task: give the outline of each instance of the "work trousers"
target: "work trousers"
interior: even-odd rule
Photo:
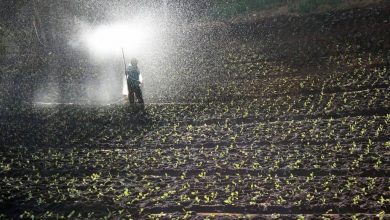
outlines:
[[[135,103],[134,94],[139,102],[137,103],[144,104],[143,98],[142,97],[142,93],[141,89],[139,85],[134,85],[130,82],[128,82],[128,95],[129,103],[131,104]]]

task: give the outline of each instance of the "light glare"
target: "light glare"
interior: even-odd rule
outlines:
[[[146,47],[148,42],[150,41],[153,34],[151,26],[144,23],[134,24],[124,24],[116,23],[118,24],[106,25],[102,25],[91,31],[85,34],[84,38],[87,46],[94,55],[108,55],[117,54],[122,47],[126,52],[130,54],[135,54],[139,53]]]

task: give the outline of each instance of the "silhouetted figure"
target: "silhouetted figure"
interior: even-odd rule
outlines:
[[[134,96],[135,95],[136,96],[139,103],[143,105],[144,103],[142,96],[142,92],[140,86],[141,82],[140,81],[140,72],[137,65],[138,61],[134,58],[132,58],[131,61],[131,65],[129,65],[125,72],[127,81],[128,89],[128,95],[129,103],[131,104],[135,103]]]

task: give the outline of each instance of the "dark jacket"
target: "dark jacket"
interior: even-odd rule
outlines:
[[[139,67],[129,65],[127,69],[126,70],[126,76],[128,84],[132,86],[139,86],[140,82],[140,72],[138,68]]]

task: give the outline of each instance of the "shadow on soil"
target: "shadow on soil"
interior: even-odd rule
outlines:
[[[154,128],[153,121],[147,111],[139,107],[134,107],[123,105],[101,106],[61,105],[42,106],[32,105],[21,105],[13,106],[1,109],[0,124],[0,141],[6,146],[41,147],[100,147],[104,146],[117,147],[130,142],[134,144],[140,143],[143,134]]]

